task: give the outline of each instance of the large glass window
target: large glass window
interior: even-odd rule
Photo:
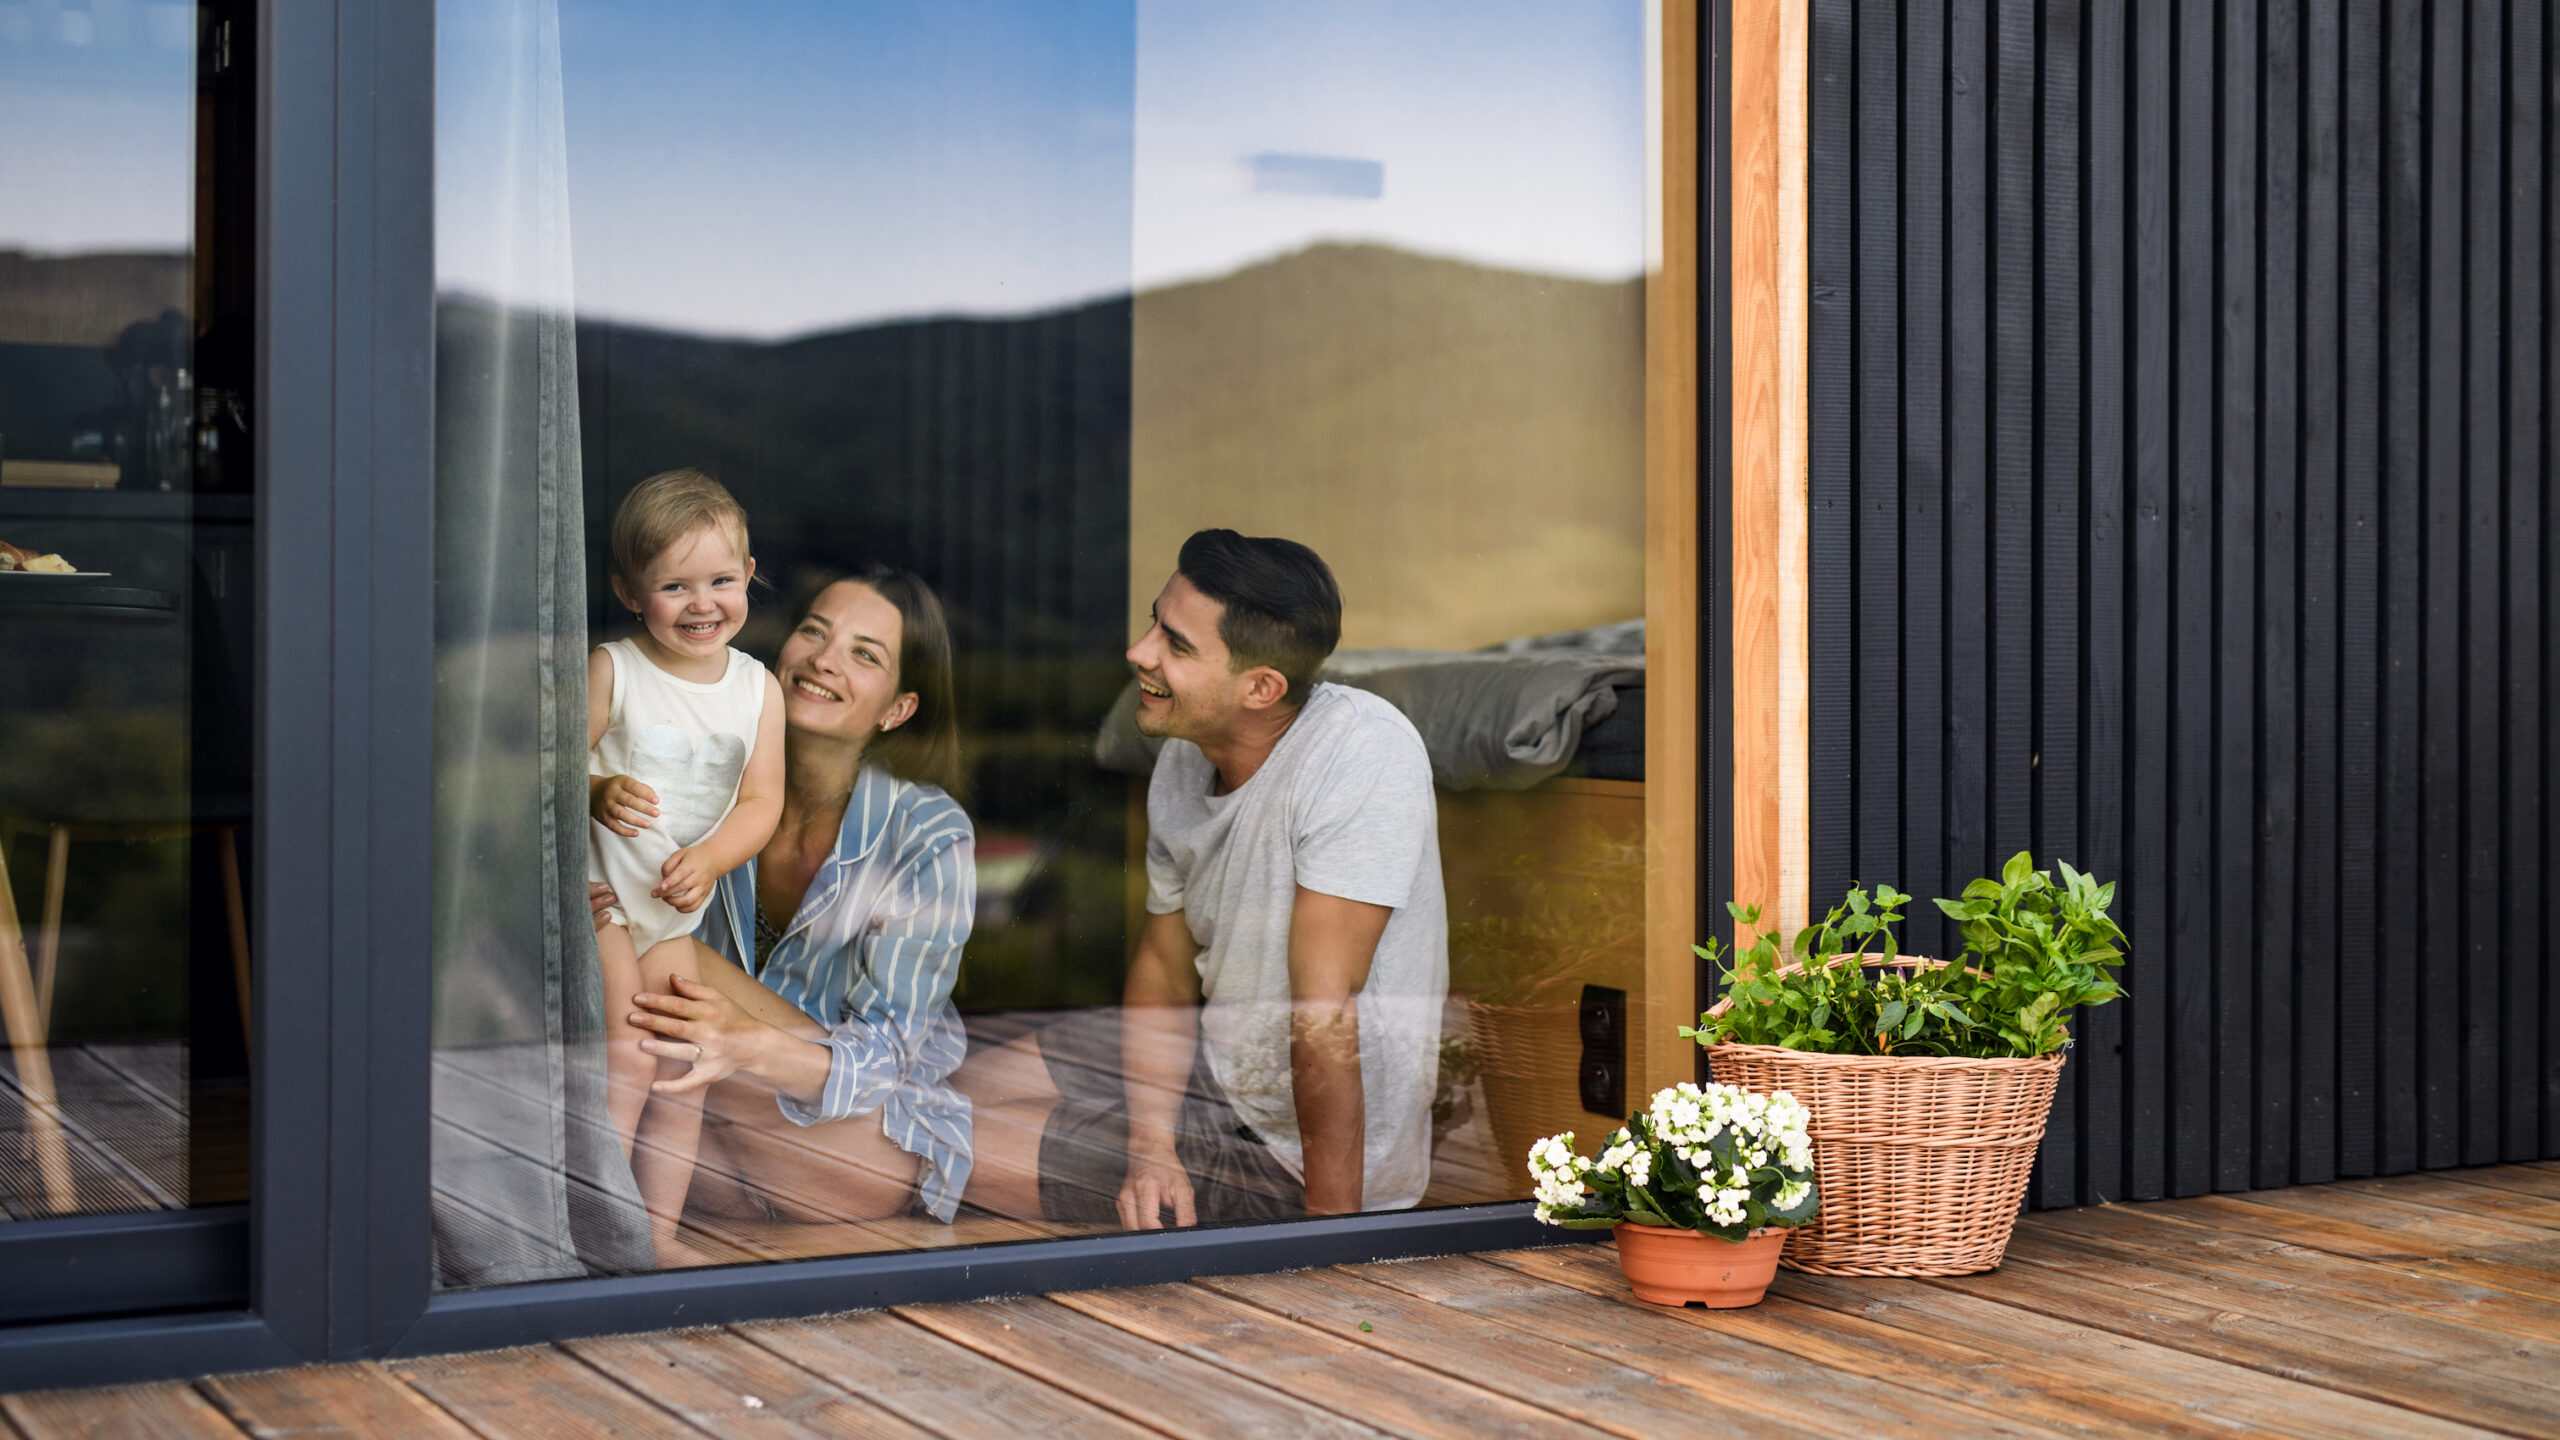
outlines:
[[[245,1198],[250,961],[245,883],[253,839],[249,776],[253,552],[249,440],[252,94],[245,4],[0,4],[0,342],[0,1013],[9,1046],[0,1057],[0,1213],[11,1219],[180,1207]]]
[[[1625,1107],[1628,1002],[1643,990],[1647,44],[1643,4],[975,3],[924,7],[448,0],[440,6],[435,1172],[439,1281],[448,1285],[1520,1198],[1530,1137],[1605,1130]]]

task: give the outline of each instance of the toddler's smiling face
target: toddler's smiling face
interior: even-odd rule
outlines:
[[[623,603],[635,612],[651,640],[672,660],[701,660],[720,656],[743,624],[747,610],[747,587],[755,569],[752,557],[739,554],[734,540],[722,526],[706,523],[688,532],[650,561],[638,578],[636,593],[617,578],[614,586]]]

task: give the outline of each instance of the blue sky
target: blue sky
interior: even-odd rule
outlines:
[[[193,5],[108,0],[105,4],[0,3],[0,247],[55,253],[108,250],[179,251],[192,247],[194,46]]]
[[[1552,273],[1619,278],[1641,269],[1643,233],[1642,10],[1640,4],[1317,0],[939,0],[934,4],[561,0],[562,82],[575,287],[581,313],[709,333],[779,336],[920,313],[1018,313],[1229,270],[1324,239],[1365,240]],[[485,121],[507,110],[485,18],[523,9],[528,0],[446,0],[441,58],[448,280],[470,286],[468,232],[522,196],[475,180],[520,133]],[[1252,157],[1274,153],[1368,162],[1384,173],[1375,198],[1256,190]]]
[[[581,312],[709,333],[779,336],[919,313],[1015,313],[1220,273],[1323,240],[1368,240],[1522,269],[1611,278],[1641,269],[1643,230],[1642,0],[740,0],[559,0],[572,274]],[[191,9],[149,0],[0,4],[0,244],[49,251],[186,248],[192,201]],[[444,0],[440,7],[440,238],[454,285],[496,289],[483,264],[526,196],[526,167],[504,163],[529,140],[506,86],[522,75],[505,20],[538,11],[542,0]],[[1342,160],[1382,179],[1371,196],[1255,188],[1255,155]]]

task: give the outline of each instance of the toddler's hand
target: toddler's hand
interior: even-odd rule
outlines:
[[[715,876],[697,847],[685,847],[671,854],[663,864],[661,884],[652,892],[679,912],[691,914],[707,902]]]
[[[653,788],[624,774],[590,779],[591,816],[620,836],[631,837],[650,827],[659,813]]]

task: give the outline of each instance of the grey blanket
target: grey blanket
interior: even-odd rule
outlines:
[[[1354,650],[1336,652],[1320,671],[1320,679],[1370,690],[1397,705],[1420,733],[1432,762],[1435,781],[1444,790],[1527,788],[1559,772],[1571,761],[1586,729],[1615,712],[1618,688],[1644,682],[1643,622],[1631,621],[1588,630],[1520,639],[1481,651]],[[1137,692],[1133,678],[1104,720],[1096,740],[1096,761],[1107,770],[1141,776],[1151,773],[1161,741],[1138,733],[1135,723]]]

